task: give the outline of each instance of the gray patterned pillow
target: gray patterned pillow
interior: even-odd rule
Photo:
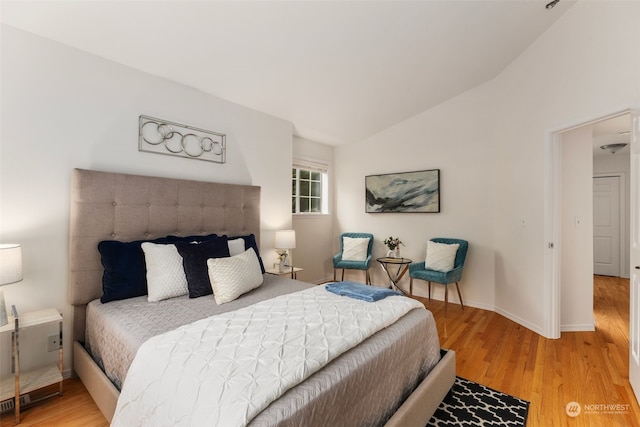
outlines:
[[[263,278],[256,252],[251,248],[240,254],[235,256],[224,258],[212,258],[207,260],[208,272],[216,303],[221,304],[235,300],[241,295],[251,290],[260,286],[263,282]]]
[[[459,247],[459,244],[447,244],[428,241],[427,244],[427,249],[425,262],[425,266],[427,269],[444,272],[448,272],[454,268],[454,264],[457,251]]]
[[[175,245],[169,244],[157,244],[146,242],[141,244],[145,257],[147,285],[148,289],[148,302],[155,302],[188,294],[188,288],[186,276],[183,267],[183,258],[179,253]]]
[[[365,261],[367,257],[368,253],[369,238],[352,238],[344,236],[343,239],[343,247],[342,260],[347,261]]]

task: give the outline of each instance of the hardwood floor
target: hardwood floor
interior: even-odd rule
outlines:
[[[597,276],[594,279],[594,313],[597,325],[595,332],[581,332],[563,333],[559,340],[548,340],[493,312],[467,307],[463,310],[456,304],[449,305],[448,319],[444,319],[444,302],[423,300],[436,318],[442,347],[456,350],[458,375],[531,402],[527,426],[640,426],[640,409],[628,382],[629,280]],[[78,379],[65,380],[65,393],[23,411],[20,426],[107,426],[108,424]],[[567,415],[565,408],[569,402],[579,402],[582,413],[573,419]],[[1,427],[13,426],[13,417],[10,412],[1,416]],[[604,405],[618,405],[619,413],[608,413]]]
[[[64,395],[53,397],[26,409],[21,412],[21,421],[19,426],[23,427],[42,426],[97,427],[110,426],[79,379],[65,379],[64,384]],[[1,427],[15,426],[13,412],[8,412],[1,415]]]
[[[628,381],[629,346],[629,280],[602,276],[594,276],[594,313],[596,324],[596,332],[566,332],[557,340],[546,339],[496,313],[467,307],[463,310],[457,305],[449,305],[448,319],[444,319],[444,302],[423,300],[436,317],[442,347],[456,350],[458,375],[531,402],[527,426],[640,426],[640,409]],[[565,406],[571,401],[581,404],[581,413],[576,417],[568,417]],[[621,405],[619,413],[610,413],[601,405]]]

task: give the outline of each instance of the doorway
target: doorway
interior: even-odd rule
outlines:
[[[627,130],[631,129],[631,119],[635,120],[635,111],[625,110],[550,132],[546,148],[546,155],[549,166],[545,181],[546,193],[545,239],[548,250],[545,257],[545,275],[549,285],[544,287],[545,313],[544,331],[547,338],[559,338],[561,330],[588,330],[593,328],[593,177],[613,170],[602,168],[614,162],[620,162],[625,152],[610,154],[600,148],[606,127],[616,119],[624,121]],[[576,151],[569,150],[571,131],[582,134],[573,145]],[[625,216],[624,223],[628,224],[631,213],[628,198],[623,209]],[[631,189],[629,183],[630,172],[623,178],[627,194]],[[630,228],[626,228],[623,245],[628,249]],[[629,274],[629,263],[622,268],[622,274]],[[566,274],[575,275],[572,280],[566,281]],[[629,139],[629,134],[621,135],[619,130],[618,137]],[[573,212],[566,206],[574,208],[579,205],[579,211]],[[566,185],[567,179],[573,179],[575,184]],[[584,140],[591,140],[593,145],[584,144]],[[600,156],[600,162],[592,161],[596,156]],[[624,161],[629,170],[629,158]],[[566,283],[571,283],[573,287],[565,288]],[[567,325],[574,325],[568,329],[563,328]],[[573,243],[574,249],[566,247]],[[624,150],[629,153],[629,146]],[[577,184],[579,195],[575,190]]]
[[[640,233],[640,111],[630,109],[613,114],[549,132],[545,149],[545,155],[548,165],[545,177],[545,234],[548,250],[545,255],[545,280],[548,285],[544,287],[545,315],[544,331],[547,338],[560,338],[561,322],[561,272],[564,268],[559,248],[563,247],[562,230],[562,214],[563,144],[563,133],[620,116],[628,115],[630,156],[628,161],[629,171],[627,176],[629,200],[624,211],[628,218],[629,226],[625,234],[629,241],[628,266],[622,270],[630,275],[630,282],[629,359],[629,380],[636,395],[640,396],[640,314]],[[588,265],[593,265],[593,259],[587,261]],[[593,177],[589,177],[590,183]]]

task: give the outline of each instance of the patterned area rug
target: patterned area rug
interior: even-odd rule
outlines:
[[[450,426],[463,426],[468,427],[477,426],[490,427],[497,426],[520,427],[525,426],[529,407],[529,402],[514,397],[457,376],[455,382],[451,390],[440,405],[427,425],[439,427]]]

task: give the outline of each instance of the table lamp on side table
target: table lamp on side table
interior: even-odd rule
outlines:
[[[291,267],[290,257],[289,250],[295,248],[296,246],[295,230],[280,230],[275,232],[275,246],[280,257],[279,270],[281,273],[286,271],[287,268]]]
[[[21,281],[23,280],[22,267],[22,261],[21,246],[18,244],[0,244],[0,287]],[[4,326],[8,323],[7,312],[2,289],[0,288],[0,326]]]

